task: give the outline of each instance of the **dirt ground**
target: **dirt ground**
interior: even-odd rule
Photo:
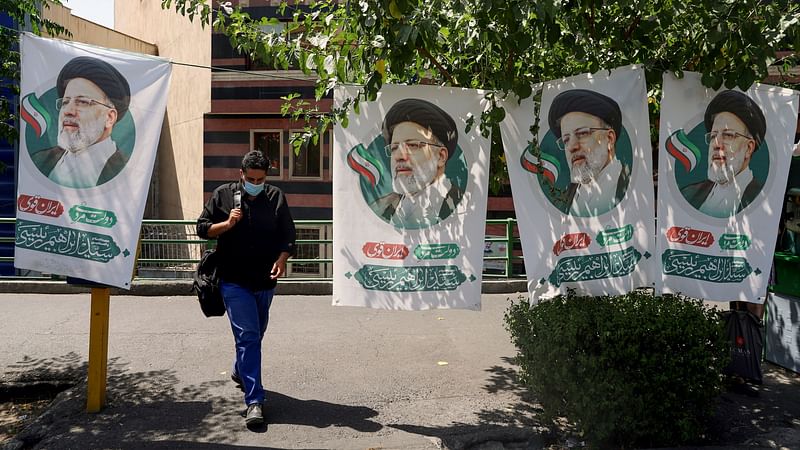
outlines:
[[[0,444],[13,437],[43,412],[47,409],[53,399],[32,400],[26,399],[0,403]]]

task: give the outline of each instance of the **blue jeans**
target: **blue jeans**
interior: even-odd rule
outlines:
[[[261,380],[261,366],[262,354],[261,343],[268,324],[270,308],[274,293],[274,289],[259,291],[252,291],[237,284],[220,281],[220,287],[235,340],[236,352],[236,358],[233,369],[233,374],[241,378],[245,394],[245,404],[263,403],[265,395]]]

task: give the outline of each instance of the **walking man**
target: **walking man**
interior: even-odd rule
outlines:
[[[263,405],[266,396],[261,381],[262,339],[268,324],[270,307],[278,278],[286,273],[286,261],[293,252],[295,243],[295,228],[285,196],[281,190],[264,182],[269,164],[260,151],[250,151],[242,160],[239,180],[225,184],[215,189],[197,222],[197,235],[206,239],[217,239],[220,287],[235,340],[236,355],[231,377],[243,390],[247,408],[245,418],[247,426],[258,426],[264,424]]]

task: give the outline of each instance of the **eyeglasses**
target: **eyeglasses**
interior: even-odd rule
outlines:
[[[730,144],[738,137],[742,137],[750,140],[754,139],[752,137],[733,131],[733,130],[726,129],[719,132],[717,131],[712,131],[705,134],[705,140],[706,144],[710,144],[718,139],[720,139],[721,144]]]
[[[393,143],[385,146],[384,149],[387,156],[391,157],[393,153],[400,149],[402,147],[406,152],[412,153],[420,151],[423,147],[427,146],[444,147],[444,145],[440,144],[422,141],[413,140],[396,143]]]
[[[86,109],[93,105],[97,104],[111,109],[115,109],[115,107],[101,102],[97,100],[87,97],[80,96],[75,98],[68,97],[60,98],[56,99],[56,106],[57,110],[61,110],[64,107],[70,105],[73,101],[76,108],[81,110]]]
[[[571,133],[566,133],[556,140],[556,143],[560,150],[564,150],[573,143],[572,139],[576,139],[578,142],[585,143],[594,132],[599,131],[607,131],[612,128],[588,127],[583,127],[575,130]]]

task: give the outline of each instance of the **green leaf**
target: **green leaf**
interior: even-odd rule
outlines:
[[[750,88],[751,85],[755,82],[756,78],[756,74],[752,70],[748,69],[743,69],[740,73],[738,78],[737,83],[740,89],[745,91]]]
[[[533,89],[531,85],[526,83],[521,83],[516,86],[515,93],[520,100],[530,97],[532,95]]]
[[[400,29],[397,36],[397,43],[402,46],[405,46],[408,42],[412,33],[413,33],[414,29],[411,25],[403,25]]]

